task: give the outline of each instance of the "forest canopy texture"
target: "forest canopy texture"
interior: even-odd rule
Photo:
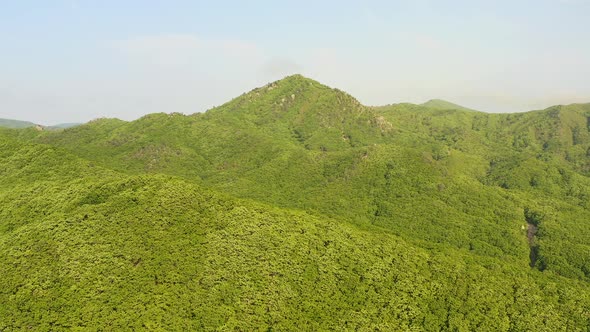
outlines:
[[[296,74],[251,91],[209,111],[190,115],[157,113],[129,122],[113,119],[99,119],[68,129],[45,130],[37,127],[0,129],[0,331],[125,330],[317,331],[588,331],[590,320],[590,104],[575,104],[516,114],[486,114],[444,101],[367,107],[345,93]]]

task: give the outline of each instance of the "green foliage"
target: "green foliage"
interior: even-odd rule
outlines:
[[[423,105],[402,104],[367,108],[345,93],[297,75],[254,90],[201,115],[151,114],[132,122],[104,118],[76,127],[53,132],[31,129],[0,129],[0,310],[0,330],[282,330],[550,331],[587,329],[590,324],[590,231],[589,129],[590,105],[572,105],[519,114],[483,114],[437,100]],[[527,232],[527,223],[535,226],[536,232]]]

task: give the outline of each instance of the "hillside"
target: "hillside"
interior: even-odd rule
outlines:
[[[558,277],[545,276],[499,259],[479,260],[466,253],[450,249],[440,252],[414,247],[398,237],[376,229],[362,229],[334,220],[319,218],[301,212],[281,210],[252,202],[236,200],[199,187],[180,179],[157,175],[126,176],[96,167],[65,152],[45,146],[20,144],[4,139],[2,162],[13,176],[2,180],[0,250],[2,275],[0,297],[0,328],[12,330],[26,326],[35,330],[90,329],[108,326],[113,329],[267,329],[366,329],[453,328],[526,329],[544,326],[548,329],[583,326],[588,318],[580,315],[589,304],[586,284]],[[41,168],[51,176],[38,179]]]
[[[203,114],[151,114],[132,122],[103,118],[60,131],[0,129],[0,251],[3,279],[0,283],[0,329],[19,329],[26,325],[41,330],[105,327],[113,329],[224,330],[457,330],[522,331],[584,330],[590,323],[590,227],[590,127],[590,104],[560,106],[520,114],[488,114],[457,107],[399,104],[381,107],[366,107],[349,95],[297,74],[253,90]]]

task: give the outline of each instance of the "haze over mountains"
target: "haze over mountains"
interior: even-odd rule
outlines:
[[[435,99],[421,105],[399,104],[367,107],[348,94],[297,74],[255,89],[203,114],[155,113],[130,122],[103,118],[65,130],[39,131],[32,128],[0,130],[0,306],[0,330],[132,329],[199,330],[267,330],[586,331],[590,321],[590,104],[576,104],[517,114],[487,114]]]

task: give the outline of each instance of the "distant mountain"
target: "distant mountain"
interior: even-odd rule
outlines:
[[[83,123],[64,123],[51,126],[45,126],[26,121],[15,120],[9,119],[0,119],[0,127],[9,128],[23,128],[34,127],[39,126],[39,128],[48,129],[48,130],[63,129],[70,128],[81,125]]]
[[[57,129],[65,129],[75,127],[83,124],[81,123],[61,123],[63,124],[51,125],[53,126],[48,126],[48,128]]]
[[[456,104],[440,99],[432,99],[420,105],[422,106],[437,110],[458,110],[473,111],[472,109]]]
[[[8,119],[1,119],[0,117],[0,127],[11,128],[23,128],[32,127],[36,126],[36,124],[31,122],[25,121],[16,120]]]

